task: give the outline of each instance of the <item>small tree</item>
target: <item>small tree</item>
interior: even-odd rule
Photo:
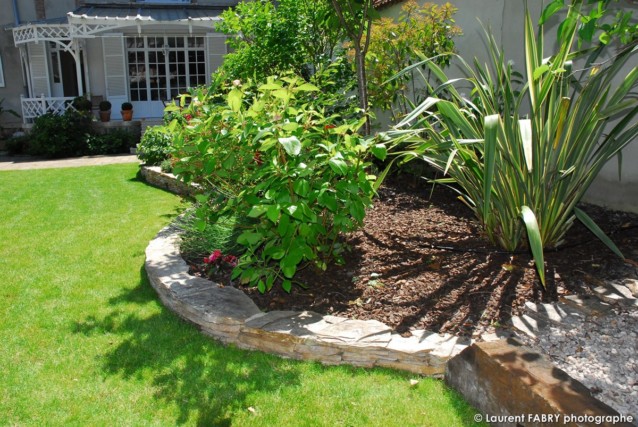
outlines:
[[[267,0],[240,2],[234,9],[227,9],[222,15],[222,21],[215,26],[217,30],[232,36],[228,42],[233,51],[225,57],[222,69],[230,78],[243,80],[252,79],[259,81],[270,75],[278,75],[290,71],[309,77],[318,69],[332,60],[335,50],[343,36],[343,30],[337,26],[325,24],[330,18],[331,9],[328,0],[281,0],[276,4]]]
[[[357,77],[358,87],[359,104],[362,111],[367,115],[369,108],[367,86],[367,79],[365,59],[370,45],[370,36],[372,28],[372,21],[376,16],[376,12],[373,7],[373,0],[330,0],[338,19],[338,23],[343,29],[347,37],[351,41],[351,46],[354,51],[354,59]],[[364,134],[370,135],[370,121],[368,117],[364,126]]]
[[[372,107],[393,111],[393,117],[407,114],[410,102],[415,104],[419,102],[413,76],[415,70],[388,81],[399,72],[420,61],[423,57],[432,58],[439,65],[448,65],[450,56],[440,54],[453,53],[455,45],[452,37],[461,34],[461,29],[454,25],[453,14],[458,10],[449,3],[440,6],[429,2],[420,7],[415,0],[408,0],[402,7],[401,13],[396,21],[390,18],[381,18],[372,26],[370,46],[366,61],[369,102]],[[409,92],[413,97],[409,100]]]

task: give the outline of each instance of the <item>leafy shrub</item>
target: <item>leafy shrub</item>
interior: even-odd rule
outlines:
[[[137,156],[147,165],[157,166],[169,158],[171,152],[172,140],[172,135],[165,127],[161,126],[147,127],[146,129],[140,143],[137,147]]]
[[[16,155],[27,154],[29,147],[29,137],[25,135],[23,136],[15,136],[10,138],[5,141],[5,147],[9,155]]]
[[[559,246],[576,217],[621,257],[620,252],[584,212],[575,207],[605,163],[619,154],[620,150],[638,136],[638,124],[634,121],[638,111],[638,100],[632,90],[638,85],[638,67],[634,66],[626,76],[620,76],[623,65],[627,64],[638,49],[630,46],[622,50],[611,63],[584,70],[581,80],[575,82],[571,67],[581,1],[575,1],[560,31],[558,51],[548,58],[543,52],[542,35],[535,35],[529,13],[525,16],[525,42],[527,81],[521,90],[515,83],[516,77],[493,37],[488,36],[493,64],[474,69],[462,62],[468,76],[462,83],[471,84],[475,100],[465,99],[439,67],[429,60],[425,63],[447,88],[450,99],[428,98],[403,120],[391,134],[396,142],[407,141],[413,143],[409,156],[422,158],[449,176],[444,182],[455,182],[463,191],[463,200],[474,212],[492,242],[512,251],[526,243],[523,238],[527,232],[527,242],[534,255],[541,282],[545,285],[543,249]],[[529,120],[522,106],[529,102]],[[412,130],[402,129],[416,120]]]
[[[432,3],[425,3],[420,7],[415,0],[409,0],[403,4],[398,20],[386,17],[380,19],[373,25],[370,38],[370,46],[366,59],[366,65],[369,100],[371,106],[393,111],[395,117],[407,114],[409,105],[420,102],[415,84],[409,84],[414,81],[414,74],[421,70],[414,69],[388,82],[395,74],[425,58],[430,58],[442,67],[449,64],[449,53],[454,52],[455,46],[453,38],[462,32],[454,23],[453,15],[458,10],[448,3],[440,6]]]
[[[209,104],[206,93],[202,91],[182,114],[189,117],[188,124],[176,130],[174,173],[186,181],[200,183],[206,192],[196,198],[200,203],[199,218],[213,225],[219,218],[242,214],[242,232],[236,241],[246,249],[233,273],[242,283],[256,285],[262,293],[278,282],[289,292],[298,269],[309,262],[325,271],[329,260],[340,260],[345,247],[339,240],[340,233],[353,230],[361,225],[374,192],[373,177],[367,173],[369,153],[385,157],[385,147],[365,140],[356,133],[363,123],[362,119],[344,121],[337,115],[325,116],[320,105],[307,100],[321,99],[319,88],[297,77],[271,78],[249,96],[238,84],[227,93],[224,105]]]
[[[171,173],[173,168],[173,165],[171,159],[167,159],[163,161],[162,161],[160,165],[160,167],[161,171],[167,173]]]
[[[87,135],[87,139],[88,153],[92,155],[102,155],[124,153],[129,152],[129,147],[134,146],[135,136],[133,133],[123,129],[115,129],[105,134],[95,135]]]
[[[91,131],[91,118],[87,115],[70,110],[61,115],[48,113],[37,118],[30,133],[30,154],[54,158],[78,156],[85,155],[88,151],[87,139]]]

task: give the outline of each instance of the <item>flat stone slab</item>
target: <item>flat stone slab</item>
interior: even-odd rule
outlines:
[[[616,303],[623,306],[629,306],[638,307],[638,299],[634,297],[630,289],[620,284],[612,283],[608,283],[604,286],[598,286],[592,289],[593,291],[601,300],[611,304]]]
[[[566,425],[570,426],[594,425],[590,422],[571,421],[570,416],[593,417],[600,416],[619,417],[618,412],[591,396],[589,389],[563,371],[555,367],[548,359],[514,339],[490,342],[476,343],[466,349],[448,362],[445,374],[445,381],[462,394],[473,405],[479,410],[483,420],[495,426],[510,426],[514,425],[531,426]],[[558,417],[551,420],[533,416],[543,414]],[[634,424],[620,422],[613,425],[630,426]]]
[[[603,316],[607,314],[611,311],[612,307],[611,305],[602,301],[595,297],[575,295],[569,295],[560,298],[560,301],[566,304],[570,305],[583,312],[588,316],[595,316],[593,317]]]

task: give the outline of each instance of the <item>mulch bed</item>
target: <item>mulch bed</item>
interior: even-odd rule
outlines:
[[[297,279],[308,288],[294,287],[290,294],[277,287],[267,294],[261,294],[254,288],[243,289],[262,310],[306,310],[358,319],[375,319],[390,326],[399,333],[409,335],[410,330],[425,329],[465,336],[476,336],[497,326],[520,312],[526,301],[551,301],[564,294],[587,294],[606,279],[637,277],[636,265],[630,260],[638,257],[638,215],[607,210],[589,205],[581,206],[615,242],[630,261],[624,263],[578,222],[572,227],[561,249],[546,251],[548,288],[554,291],[544,292],[540,284],[530,255],[525,251],[513,254],[504,252],[488,243],[469,209],[457,199],[457,193],[441,185],[433,189],[422,180],[405,178],[386,183],[366,217],[364,228],[345,237],[352,250],[346,255],[346,265],[333,265],[323,274],[310,266],[299,272]],[[202,274],[200,260],[188,260],[194,274]],[[221,283],[230,284],[227,278],[218,278]]]

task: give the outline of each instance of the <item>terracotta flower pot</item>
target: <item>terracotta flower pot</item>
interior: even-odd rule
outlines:
[[[123,121],[131,121],[133,116],[133,110],[122,110],[121,113]]]
[[[107,110],[109,111],[100,111],[100,118],[101,122],[109,122],[111,117],[111,110]]]

